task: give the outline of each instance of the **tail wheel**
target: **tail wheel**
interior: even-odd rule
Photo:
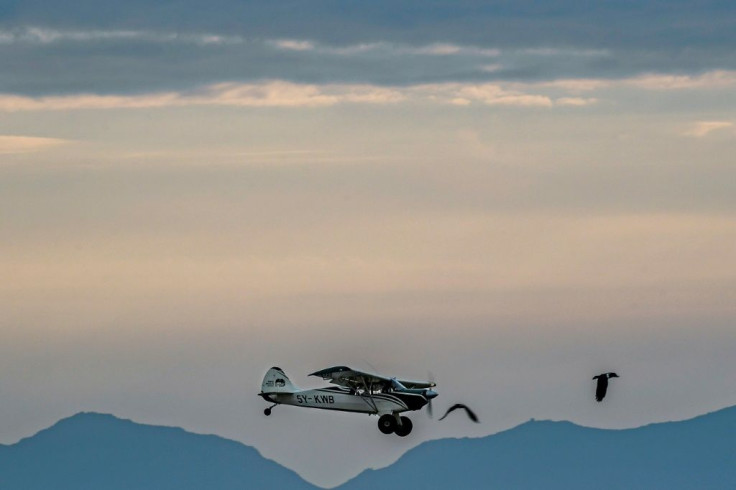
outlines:
[[[378,421],[378,427],[381,432],[385,434],[390,434],[396,431],[397,427],[397,423],[395,417],[389,414],[385,414],[380,417]]]
[[[412,430],[413,425],[410,419],[406,417],[400,416],[401,424],[395,428],[395,432],[399,437],[404,437],[410,434]]]
[[[271,408],[266,408],[265,410],[264,408],[264,413],[266,416],[270,416],[271,414]]]

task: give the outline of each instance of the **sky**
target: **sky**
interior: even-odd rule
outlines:
[[[426,439],[487,436],[533,418],[571,421],[592,427],[621,428],[686,418],[735,404],[736,330],[736,9],[732,2],[414,1],[386,2],[179,0],[152,2],[0,0],[0,325],[0,443],[9,444],[82,410],[238,439],[322,486],[337,485],[367,467],[381,467]],[[265,370],[278,365],[302,388],[323,385],[307,373],[342,364],[399,377],[437,380],[436,412],[463,401],[481,417],[478,426],[457,415],[440,422],[415,412],[413,434],[404,440],[379,434],[375,417],[277,407],[268,419],[258,393]],[[595,403],[593,374],[617,371],[604,403]]]

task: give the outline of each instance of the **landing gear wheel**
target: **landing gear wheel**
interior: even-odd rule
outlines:
[[[264,408],[264,413],[266,416],[270,416],[271,414],[271,408],[266,408],[265,410]]]
[[[378,421],[378,427],[381,432],[385,434],[390,434],[394,432],[397,428],[397,424],[396,420],[394,416],[389,414],[385,414],[380,417]]]
[[[410,419],[405,416],[400,417],[401,421],[401,425],[399,425],[395,428],[395,432],[399,437],[404,437],[410,434],[412,430],[413,425]]]

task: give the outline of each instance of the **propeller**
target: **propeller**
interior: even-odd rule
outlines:
[[[434,418],[433,417],[433,413],[432,400],[435,397],[427,397],[428,399],[427,409],[427,413],[430,419]],[[432,372],[428,370],[428,377],[427,375],[428,382],[434,385],[435,384],[435,380],[434,376]]]

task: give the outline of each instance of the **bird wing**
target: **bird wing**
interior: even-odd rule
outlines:
[[[452,405],[454,406],[449,407],[445,414],[439,419],[437,420],[442,420],[453,411],[459,408],[463,407],[463,405],[459,404]]]
[[[469,418],[474,422],[479,424],[479,420],[477,416],[469,407],[466,406],[464,407],[467,413]]]
[[[448,414],[457,409],[461,408],[465,410],[469,418],[474,422],[479,423],[478,417],[470,408],[463,404],[455,404],[449,408],[446,412],[439,420],[443,420]]]
[[[602,401],[606,394],[607,390],[608,381],[606,377],[599,377],[596,388],[596,393],[595,397],[598,402]]]

